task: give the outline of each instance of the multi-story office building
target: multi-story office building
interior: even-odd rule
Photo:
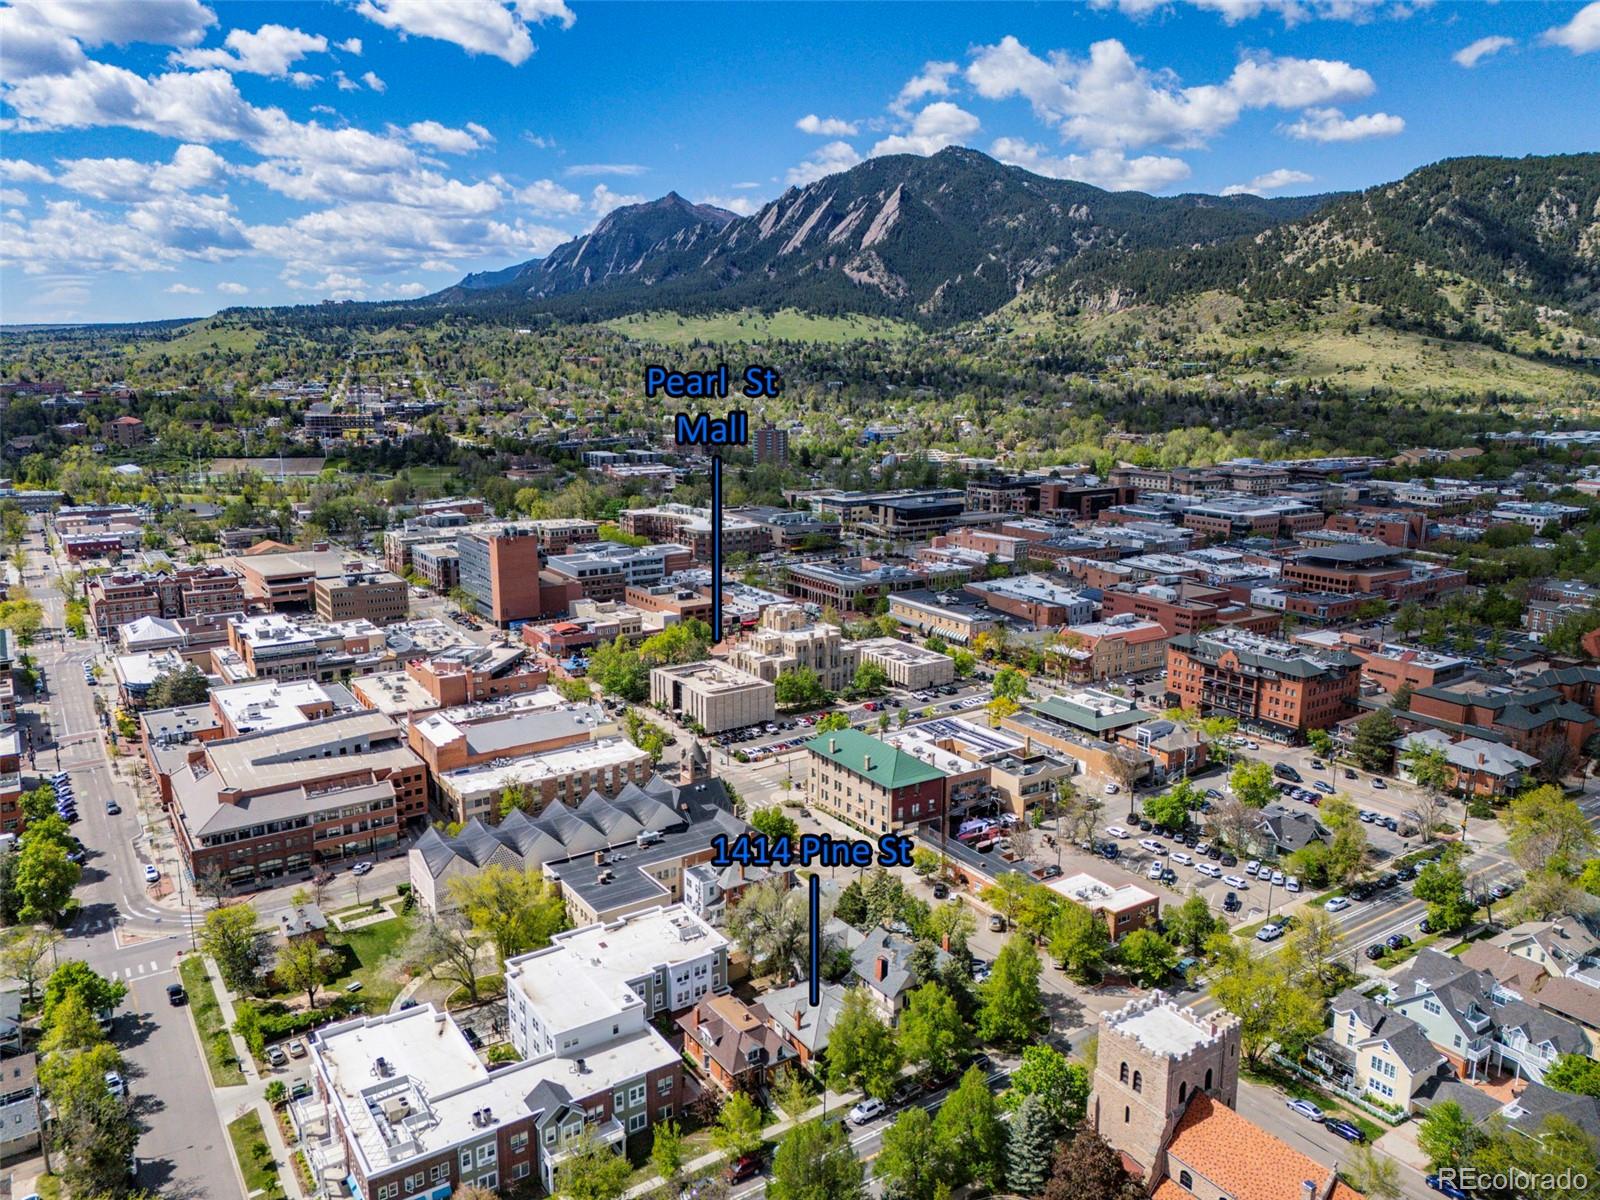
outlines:
[[[789,433],[787,429],[773,426],[764,426],[752,431],[751,443],[755,462],[787,465],[789,460]]]
[[[926,589],[939,590],[961,586],[970,578],[971,570],[962,566],[921,563],[886,563],[867,558],[789,564],[784,570],[784,588],[801,601],[822,606],[832,606],[842,612],[872,610],[880,600],[902,593]]]
[[[696,724],[707,734],[771,721],[775,713],[775,688],[773,683],[721,662],[703,661],[687,664],[657,667],[650,672],[651,701]]]
[[[689,568],[691,564],[691,552],[684,545],[676,543],[659,543],[638,547],[609,542],[598,542],[568,554],[552,556],[547,559],[546,575],[568,587],[574,586],[584,598],[599,601],[621,601],[629,588],[651,588],[661,583],[667,576]]]
[[[1093,600],[1082,592],[1063,587],[1040,575],[1024,575],[967,584],[965,590],[993,609],[1027,622],[1037,628],[1088,623],[1094,618],[1096,605]]]
[[[945,772],[896,747],[850,728],[819,735],[806,744],[809,768],[806,783],[807,803],[874,836],[938,818],[945,795]]]
[[[1131,616],[1159,623],[1169,637],[1187,634],[1217,626],[1235,626],[1263,634],[1275,633],[1281,623],[1280,613],[1260,610],[1232,600],[1228,591],[1184,579],[1171,578],[1164,582],[1117,584],[1102,591],[1103,614],[1107,617]]]
[[[119,627],[144,617],[173,619],[244,611],[246,598],[240,576],[219,566],[183,566],[168,572],[122,572],[86,578],[84,591],[91,623],[102,637],[111,637]]]
[[[568,598],[565,588],[546,589],[541,578],[541,566],[551,540],[550,531],[540,529],[536,522],[483,528],[470,527],[459,532],[456,539],[459,585],[471,598],[475,612],[499,626],[507,627],[527,621],[563,615]]]
[[[812,620],[800,605],[770,606],[762,612],[758,627],[733,648],[728,660],[732,666],[768,682],[775,682],[780,675],[802,667],[816,672],[822,687],[832,691],[842,691],[851,681],[859,660],[855,647],[844,640],[842,630],[836,625]]]
[[[1354,714],[1360,687],[1361,660],[1343,649],[1312,649],[1236,630],[1222,630],[1177,637],[1169,643],[1167,659],[1168,703],[1206,715],[1217,714],[1236,718],[1244,728],[1283,740],[1298,740],[1309,728],[1327,728]]]
[[[529,812],[537,815],[556,803],[576,802],[592,793],[614,798],[629,784],[639,785],[650,779],[652,768],[649,754],[622,736],[609,736],[516,756],[499,756],[485,763],[444,772],[436,776],[437,808],[447,821],[462,824],[473,821],[494,822],[500,818],[500,804],[508,792],[522,797]]]
[[[712,515],[709,508],[668,503],[653,507],[623,510],[619,520],[625,532],[657,542],[673,542],[686,547],[695,563],[710,564],[713,556]],[[772,541],[766,529],[756,522],[724,511],[722,525],[722,551],[724,555],[741,552],[753,555],[763,553],[772,548]]]
[[[917,690],[950,684],[955,678],[954,660],[948,655],[891,637],[881,637],[853,642],[852,647],[861,661],[873,663],[885,671],[892,685],[909,690]]]
[[[363,619],[381,626],[404,621],[408,614],[409,585],[397,575],[362,564],[347,564],[338,574],[319,576],[313,583],[313,606],[318,617],[325,621],[336,622]]]
[[[1139,674],[1160,669],[1165,664],[1167,634],[1160,624],[1130,615],[1111,616],[1102,621],[1068,627],[1063,632],[1063,641],[1050,651],[1068,665],[1068,676],[1078,683]]]

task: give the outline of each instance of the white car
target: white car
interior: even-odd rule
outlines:
[[[849,1115],[851,1122],[857,1125],[863,1125],[871,1122],[883,1114],[886,1108],[885,1103],[880,1099],[868,1097],[851,1108]]]
[[[1107,826],[1105,832],[1108,836],[1119,839],[1126,839],[1131,836],[1128,830],[1118,825]]]
[[[1323,1110],[1312,1102],[1301,1099],[1286,1101],[1286,1106],[1292,1111],[1314,1122],[1321,1123],[1326,1118]]]
[[[1271,883],[1275,886],[1283,886],[1285,883],[1285,876],[1281,871],[1273,870],[1270,876]]]
[[[1325,906],[1325,911],[1334,913],[1343,911],[1349,908],[1351,903],[1349,899],[1343,896],[1339,896],[1329,900]]]
[[[1297,893],[1301,891],[1301,886],[1300,882],[1296,876],[1290,875],[1285,878],[1284,885],[1286,890],[1292,893]]]
[[[1147,878],[1153,881],[1160,881],[1163,875],[1164,869],[1163,864],[1159,861],[1152,861],[1147,868]]]
[[[105,1073],[104,1080],[108,1090],[112,1095],[118,1098],[125,1098],[127,1094],[126,1083],[117,1071],[109,1071]]]
[[[1169,861],[1173,864],[1183,866],[1191,866],[1194,862],[1193,858],[1187,853],[1179,851],[1175,851],[1170,856]]]
[[[373,869],[373,864],[369,861],[360,861],[355,864],[352,869],[352,873],[357,876],[362,876],[369,872]]]
[[[1121,789],[1116,783],[1107,783],[1104,788],[1104,794],[1109,795],[1115,795],[1119,793]]]
[[[1222,873],[1221,868],[1215,864],[1208,862],[1201,862],[1195,865],[1196,872],[1202,875],[1212,878],[1220,878]]]
[[[1230,887],[1239,890],[1247,890],[1249,885],[1246,879],[1238,875],[1229,874],[1223,877],[1223,881]]]
[[[1262,866],[1258,860],[1251,860],[1246,864],[1245,871],[1246,875],[1253,877],[1257,876]]]
[[[158,882],[160,878],[160,873],[158,868],[152,864],[147,864],[144,868],[144,879],[147,884],[152,884]]]
[[[1257,941],[1270,942],[1275,940],[1283,935],[1283,929],[1275,924],[1268,924],[1260,928],[1255,935]]]
[[[1139,841],[1139,845],[1148,852],[1155,855],[1166,855],[1166,850],[1164,844],[1157,840],[1152,838],[1146,838]]]

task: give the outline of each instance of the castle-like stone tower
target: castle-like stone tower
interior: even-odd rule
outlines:
[[[1202,1090],[1230,1109],[1236,1106],[1240,1048],[1239,1021],[1228,1013],[1200,1016],[1157,991],[1104,1016],[1100,1030],[1090,1116],[1096,1130],[1114,1147],[1139,1166],[1146,1180],[1153,1184],[1164,1174],[1164,1152],[1191,1096]]]

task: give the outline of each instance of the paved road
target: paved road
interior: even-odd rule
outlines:
[[[46,775],[59,764],[71,775],[82,818],[74,828],[88,854],[78,896],[83,909],[58,950],[59,957],[81,959],[102,974],[125,981],[130,991],[117,1015],[112,1037],[127,1059],[135,1109],[146,1127],[138,1146],[141,1185],[166,1196],[224,1200],[241,1194],[206,1069],[186,1010],[169,1006],[164,987],[175,979],[174,959],[190,945],[185,913],[153,902],[142,881],[152,834],[160,828],[157,813],[141,814],[130,782],[114,773],[102,742],[90,687],[85,683],[81,664],[92,654],[86,642],[43,642],[32,651],[46,678],[45,700],[23,706],[20,722],[34,730],[38,770]],[[36,533],[32,540],[27,585],[46,607],[47,625],[61,630],[65,606],[55,583],[57,573]],[[114,796],[123,810],[119,817],[106,814],[105,802]]]

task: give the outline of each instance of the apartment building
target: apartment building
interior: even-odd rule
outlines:
[[[317,576],[313,584],[313,608],[318,618],[330,622],[366,620],[381,626],[404,621],[408,614],[409,588],[405,581],[393,573],[361,564],[345,564],[337,574]]]
[[[649,589],[659,585],[668,577],[691,566],[691,551],[680,543],[659,543],[638,547],[609,542],[598,542],[569,554],[550,556],[546,563],[546,575],[560,583],[575,586],[584,598],[600,601],[622,601],[630,587]]]
[[[955,680],[954,660],[949,656],[893,637],[882,637],[855,641],[851,646],[862,663],[869,662],[883,669],[894,686],[913,691],[947,685]]]
[[[410,554],[412,571],[428,586],[441,593],[449,593],[459,586],[460,574],[460,561],[459,552],[453,540],[449,542],[424,543],[412,547]]]
[[[428,513],[409,519],[401,529],[388,531],[384,538],[385,563],[389,570],[403,575],[412,562],[416,546],[445,541],[452,543],[463,532],[490,534],[497,530],[513,528],[529,532],[546,555],[565,553],[575,547],[598,540],[598,523],[589,520],[570,518],[491,522],[470,520],[471,514],[453,510],[446,512]]]
[[[500,819],[502,799],[508,794],[520,796],[531,814],[543,813],[551,804],[575,802],[594,793],[615,798],[628,784],[643,784],[652,774],[650,755],[622,736],[607,736],[529,753],[498,756],[485,763],[445,771],[435,776],[436,807],[446,821],[461,824],[476,820],[490,824]]]
[[[553,688],[542,688],[532,692],[483,702],[474,702],[412,716],[408,724],[408,743],[434,775],[542,751],[582,744],[615,732],[615,724],[600,705],[565,702]]]
[[[1176,637],[1169,643],[1167,659],[1168,705],[1236,718],[1243,727],[1275,739],[1296,741],[1310,728],[1328,728],[1354,714],[1360,686],[1360,659],[1344,650],[1315,650],[1237,630],[1222,630]]]
[[[428,1005],[380,1016],[362,1017],[325,1027],[308,1039],[314,1094],[291,1108],[310,1167],[326,1195],[347,1190],[367,1200],[441,1199],[472,1185],[496,1192],[535,1184],[553,1195],[562,1164],[590,1138],[621,1154],[628,1137],[680,1112],[684,1101],[681,1058],[642,1017],[641,1009],[612,1000],[580,1033],[567,1037],[567,1044],[491,1071],[450,1016]],[[537,998],[554,1021],[578,1007],[559,991]],[[572,979],[562,981],[585,999],[599,998],[602,987]]]
[[[219,566],[183,566],[170,571],[113,573],[86,578],[83,586],[90,622],[101,637],[109,638],[121,626],[146,617],[173,619],[243,611],[246,603],[241,577]]]
[[[696,564],[709,564],[713,557],[712,516],[709,508],[670,503],[652,507],[624,510],[618,519],[625,532],[657,542],[673,542],[685,547]],[[724,555],[742,552],[753,556],[772,549],[772,541],[766,529],[755,521],[724,511],[722,523],[722,551]]]
[[[1291,539],[1303,532],[1323,527],[1324,517],[1321,510],[1298,500],[1283,498],[1257,498],[1242,495],[1203,501],[1187,506],[1183,511],[1181,524],[1205,537],[1221,540],[1249,537],[1264,537],[1274,539]]]
[[[732,666],[716,661],[701,662],[652,668],[650,676],[651,701],[692,722],[709,734],[771,721],[775,714],[775,687],[772,683]]]
[[[960,586],[970,577],[971,571],[961,566],[883,562],[867,558],[789,564],[784,569],[784,587],[793,596],[805,602],[846,612],[871,611],[881,601],[902,593],[926,589],[938,590]]]
[[[1120,583],[1105,589],[1102,594],[1102,611],[1107,618],[1128,615],[1159,623],[1169,637],[1198,632],[1216,626],[1233,626],[1263,634],[1275,633],[1281,624],[1281,616],[1233,600],[1227,589],[1213,587],[1186,579],[1171,578],[1142,584]]]
[[[156,756],[151,766],[171,771],[161,786],[172,797],[166,808],[186,870],[192,879],[215,875],[239,889],[317,869],[319,864],[382,853],[398,844],[406,827],[427,817],[426,769],[405,743],[403,729],[378,713],[353,712],[318,721],[186,745],[178,762]]]
[[[779,465],[787,465],[789,460],[789,430],[774,426],[763,426],[752,431],[752,450],[756,464],[773,462]]]
[[[894,831],[938,818],[945,794],[946,773],[904,751],[850,728],[813,737],[806,745],[809,767],[806,785],[808,803],[871,835]]]
[[[1282,564],[1281,582],[1312,592],[1359,593],[1377,594],[1391,601],[1427,600],[1468,585],[1467,573],[1433,564],[1404,561],[1402,549],[1376,543],[1355,541],[1315,547],[1289,556]]]
[[[823,687],[831,691],[839,691],[850,685],[860,658],[855,645],[844,640],[842,630],[836,625],[812,620],[803,607],[791,604],[768,607],[762,612],[758,626],[733,647],[728,660],[731,666],[768,682],[775,682],[780,675],[803,668],[815,671]]]

